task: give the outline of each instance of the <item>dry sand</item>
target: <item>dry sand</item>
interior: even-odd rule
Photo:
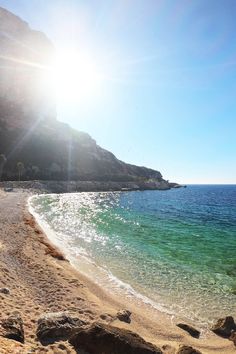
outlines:
[[[193,338],[175,325],[176,320],[166,314],[156,311],[144,305],[137,306],[136,302],[123,303],[118,299],[107,294],[100,288],[72,267],[69,262],[60,259],[60,253],[49,242],[28,211],[26,206],[29,192],[20,190],[8,193],[0,192],[0,286],[9,288],[10,294],[0,294],[1,319],[16,311],[20,311],[24,322],[25,340],[24,345],[12,340],[0,337],[0,353],[75,353],[74,349],[66,342],[58,342],[44,347],[36,338],[37,320],[42,313],[49,312],[55,312],[69,310],[78,313],[81,318],[89,321],[102,320],[104,314],[115,315],[119,309],[126,308],[130,309],[132,313],[130,325],[118,320],[113,321],[112,325],[129,329],[136,332],[147,340],[162,348],[163,352],[171,354],[175,353],[180,344],[190,345],[200,350],[203,354],[212,353],[226,354],[235,353],[233,342],[219,337],[209,331],[198,339]]]

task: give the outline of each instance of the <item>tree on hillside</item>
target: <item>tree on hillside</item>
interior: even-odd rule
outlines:
[[[24,164],[22,162],[18,162],[17,164],[18,174],[19,181],[20,181],[24,170]]]
[[[51,173],[60,173],[61,172],[61,168],[60,165],[56,164],[58,163],[53,162],[50,167],[51,168],[49,168]]]
[[[40,170],[38,166],[34,165],[32,167],[33,176],[34,178],[38,176]]]
[[[0,182],[2,178],[3,169],[5,164],[7,160],[6,156],[4,154],[0,154]]]

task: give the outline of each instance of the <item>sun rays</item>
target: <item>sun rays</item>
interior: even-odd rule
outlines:
[[[99,72],[95,62],[90,57],[76,51],[65,49],[66,50],[61,50],[56,54],[54,62],[46,74],[46,82],[54,95],[57,102],[62,103],[75,103],[88,97],[92,98],[93,95],[97,93],[102,80],[102,76]]]

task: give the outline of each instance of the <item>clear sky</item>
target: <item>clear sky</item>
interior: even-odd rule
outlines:
[[[99,145],[113,152],[118,158],[130,163],[147,166],[161,171],[165,179],[182,183],[236,183],[236,0],[103,0],[99,1],[79,0],[0,0],[0,5],[16,14],[29,23],[32,28],[43,31],[60,51],[67,47],[75,49],[95,65],[97,70],[103,78],[98,86],[72,104],[62,101],[58,103],[58,118],[76,128],[87,132],[96,140]]]

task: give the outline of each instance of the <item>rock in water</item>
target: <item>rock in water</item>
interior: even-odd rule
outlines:
[[[182,323],[178,323],[177,326],[182,329],[189,333],[192,337],[197,338],[199,338],[200,334],[200,331],[199,331],[193,327],[189,325]]]
[[[79,329],[71,338],[69,341],[72,346],[77,350],[83,350],[88,352],[91,354],[163,354],[162,350],[158,348],[152,344],[147,342],[138,335],[128,330],[124,329],[118,328],[100,323],[94,323],[87,327]]]
[[[86,323],[80,319],[79,320],[78,315],[65,312],[59,312],[55,313],[48,313],[41,316],[38,321],[38,325],[36,334],[39,340],[43,343],[52,343],[59,339],[67,339],[73,334],[75,330],[77,330]]]
[[[190,346],[182,345],[181,345],[176,353],[177,354],[202,354],[201,352],[197,350]]]
[[[20,314],[19,313],[15,313],[9,316],[9,317],[2,320],[0,326],[0,335],[6,338],[11,339],[12,339],[19,342],[24,343],[24,336],[23,321]]]
[[[131,316],[131,312],[128,310],[119,310],[117,314],[117,318],[121,321],[128,323],[132,322],[131,321],[130,316]]]
[[[232,332],[235,331],[236,331],[236,325],[232,316],[227,316],[227,317],[219,319],[216,323],[211,329],[216,334],[225,338],[229,338]]]

